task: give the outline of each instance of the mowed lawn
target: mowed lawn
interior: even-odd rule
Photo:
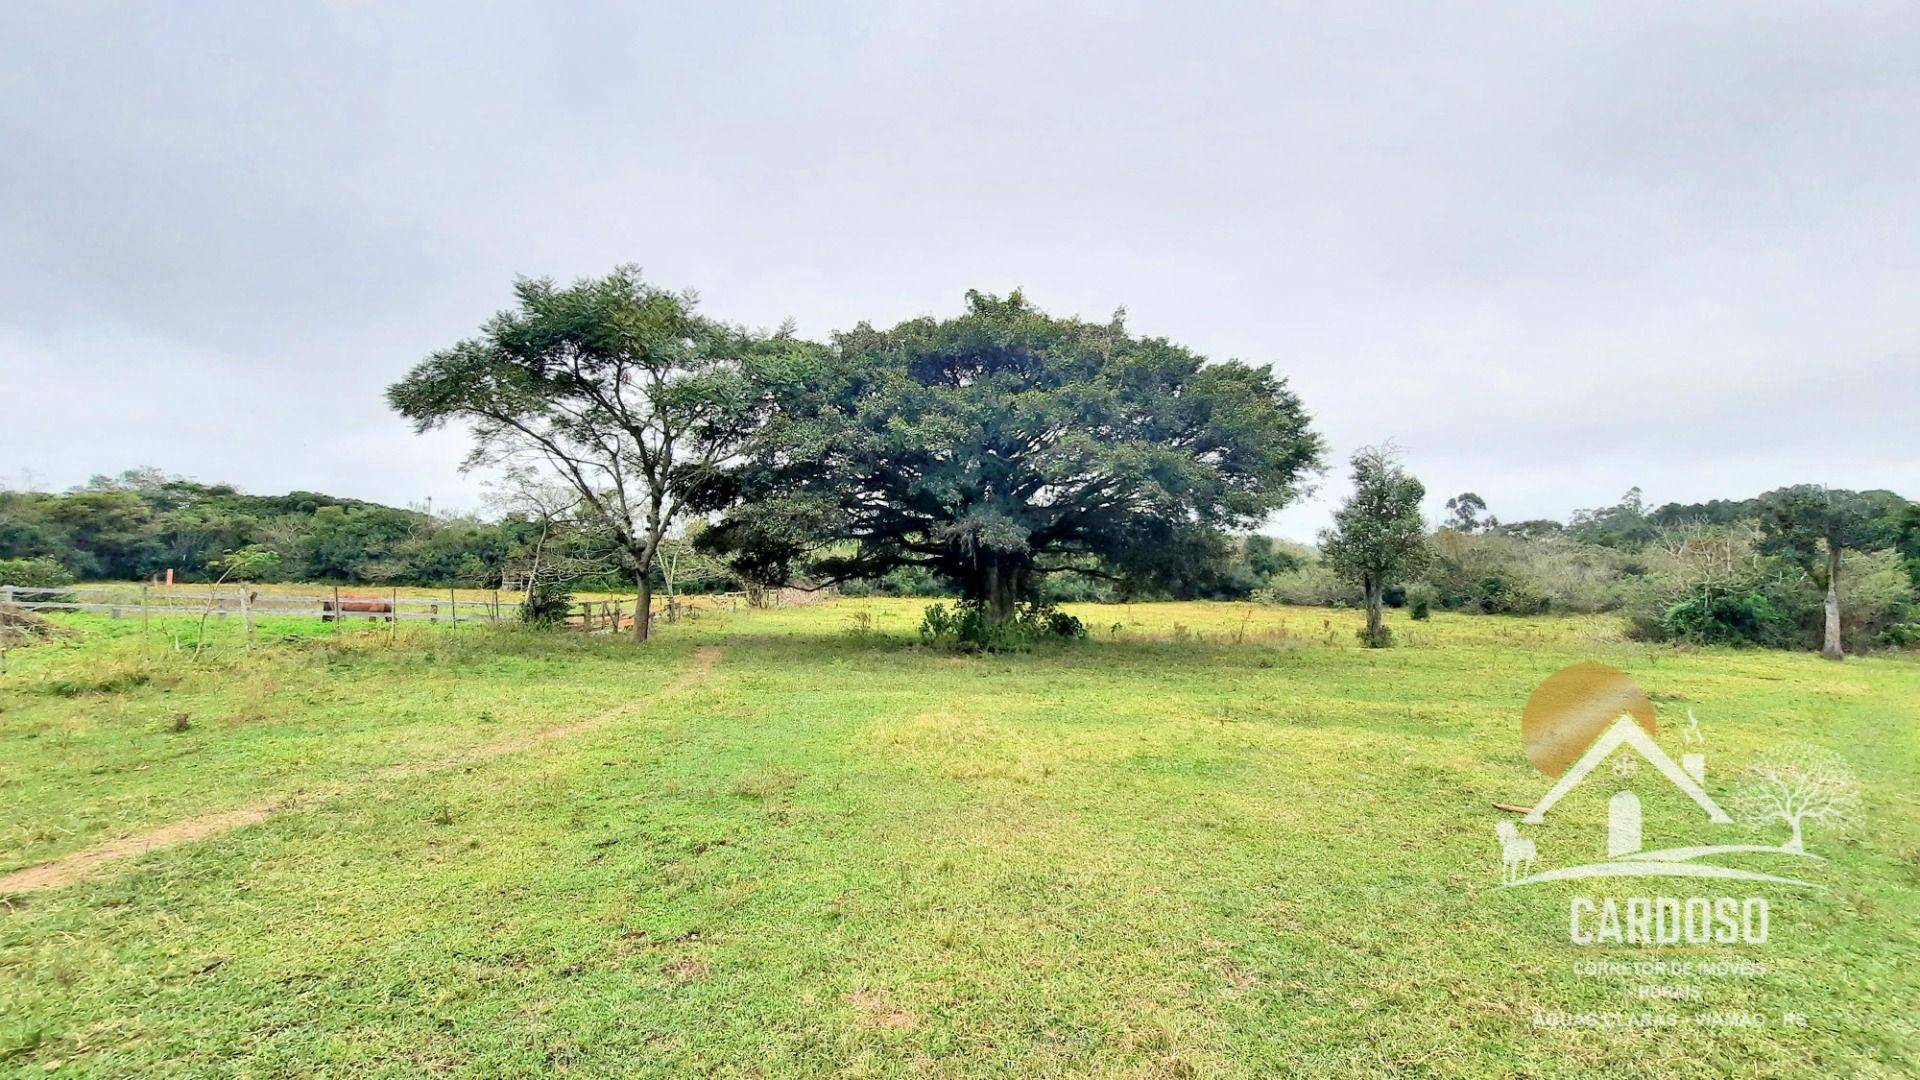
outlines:
[[[483,627],[349,626],[266,620],[251,652],[231,621],[197,662],[174,643],[192,624],[70,617],[74,637],[9,653],[0,683],[0,875],[238,808],[257,812],[54,887],[0,898],[0,1070],[26,1075],[513,1076],[1913,1075],[1920,1062],[1920,660],[1660,648],[1624,642],[1611,618],[1393,617],[1399,648],[1358,649],[1353,613],[1229,604],[1079,605],[1092,640],[1016,656],[962,657],[921,647],[913,633],[923,601],[842,600],[800,609],[725,613],[664,627],[654,644]],[[1561,666],[1590,658],[1624,667],[1659,704],[1662,746],[1678,757],[1689,707],[1707,738],[1708,788],[1723,795],[1740,766],[1784,739],[1804,739],[1843,753],[1865,784],[1864,820],[1846,832],[1809,831],[1811,887],[1706,885],[1771,903],[1766,944],[1672,949],[1574,947],[1568,940],[1568,901],[1592,882],[1500,890],[1495,801],[1532,804],[1549,784],[1522,755],[1518,715],[1532,687]],[[1650,845],[1698,840],[1698,810],[1647,770],[1578,791],[1528,832],[1548,866],[1599,858],[1606,796],[1621,785],[1643,793]],[[1593,960],[1755,960],[1763,973],[1675,980],[1583,971]],[[1603,1029],[1536,1024],[1537,1015],[1651,1011],[1690,1018],[1669,1026]],[[1695,884],[1614,883],[1604,895],[1686,894]],[[1639,986],[1696,988],[1694,1000],[1641,1000]],[[1761,1026],[1694,1022],[1706,1012],[1772,1018]]]

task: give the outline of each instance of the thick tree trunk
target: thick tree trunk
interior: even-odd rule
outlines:
[[[638,593],[634,621],[634,639],[636,643],[644,643],[649,639],[651,630],[651,617],[652,584],[650,572],[642,571],[638,576]]]
[[[1026,582],[1025,570],[1022,566],[991,562],[983,569],[974,589],[976,598],[982,602],[989,621],[993,623],[1003,623],[1013,618],[1018,603],[1022,598]]]
[[[1383,587],[1379,582],[1370,580],[1365,584],[1365,599],[1367,622],[1367,644],[1371,647],[1377,647],[1381,644],[1383,625],[1382,611],[1383,599]]]
[[[1839,589],[1840,563],[1840,550],[1830,544],[1825,602],[1825,632],[1822,656],[1828,659],[1837,661],[1845,659],[1841,639]]]

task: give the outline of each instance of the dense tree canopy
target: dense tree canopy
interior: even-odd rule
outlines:
[[[765,420],[740,462],[708,495],[727,512],[706,538],[744,568],[772,579],[799,572],[825,581],[877,576],[900,567],[926,567],[1004,620],[1044,575],[1072,571],[1136,582],[1165,581],[1201,564],[1223,531],[1250,528],[1291,500],[1320,460],[1321,446],[1297,397],[1268,370],[1235,361],[1215,363],[1164,339],[1131,337],[1118,316],[1105,324],[1048,316],[1016,292],[1004,298],[975,292],[958,319],[915,319],[884,331],[862,324],[819,352],[794,353],[763,369]]]

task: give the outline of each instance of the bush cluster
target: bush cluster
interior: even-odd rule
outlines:
[[[74,575],[55,559],[43,557],[26,558],[0,558],[0,585],[42,588],[57,587],[73,583]]]
[[[919,633],[924,641],[970,652],[996,652],[1023,651],[1040,642],[1085,639],[1088,631],[1081,620],[1044,602],[1027,602],[1017,605],[1014,616],[1005,622],[996,624],[990,620],[983,603],[973,600],[961,600],[953,604],[935,603],[925,610]]]
[[[525,622],[537,625],[554,625],[565,621],[573,606],[573,590],[569,583],[544,579],[535,583],[528,596],[527,601],[521,608],[521,619]]]
[[[1824,631],[1823,596],[1796,566],[1752,553],[1734,545],[1733,558],[1706,569],[1674,558],[1658,558],[1631,591],[1626,607],[1630,635],[1643,640],[1708,645],[1746,645],[1808,649],[1819,647]],[[1920,640],[1920,608],[1898,556],[1890,551],[1848,555],[1842,567],[1841,639],[1848,650],[1907,647]]]
[[[1784,609],[1762,591],[1748,584],[1714,586],[1710,584],[1671,603],[1660,612],[1657,622],[1643,624],[1652,632],[1647,635],[1663,640],[1703,644],[1752,644],[1782,646],[1793,643],[1797,628],[1791,611]]]
[[[1824,630],[1823,595],[1792,561],[1761,552],[1754,521],[1670,521],[1612,513],[1603,515],[1606,530],[1580,519],[1567,529],[1545,522],[1440,529],[1431,536],[1432,557],[1421,579],[1386,591],[1388,606],[1405,605],[1414,619],[1425,619],[1436,609],[1500,615],[1621,611],[1636,639],[1690,644],[1817,648]],[[1905,551],[1849,552],[1843,565],[1841,599],[1842,640],[1848,650],[1908,647],[1920,641],[1920,602]],[[1355,605],[1359,591],[1310,554],[1270,578],[1253,596],[1263,602],[1342,607]]]
[[[1415,620],[1424,621],[1429,619],[1434,602],[1434,592],[1430,586],[1422,585],[1410,590],[1408,597],[1408,608],[1410,617]]]

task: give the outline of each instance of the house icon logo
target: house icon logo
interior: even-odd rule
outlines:
[[[1622,670],[1589,661],[1556,672],[1536,689],[1523,712],[1522,734],[1529,760],[1555,781],[1531,808],[1501,806],[1524,813],[1519,826],[1509,819],[1496,824],[1503,889],[1572,879],[1674,877],[1710,878],[1808,885],[1795,877],[1713,861],[1722,857],[1777,856],[1819,859],[1803,849],[1802,820],[1841,823],[1858,808],[1858,785],[1841,759],[1813,748],[1793,748],[1782,760],[1750,769],[1731,813],[1706,788],[1706,754],[1689,748],[1677,762],[1657,744],[1654,704]],[[1793,836],[1785,845],[1718,843],[1647,849],[1643,841],[1643,811],[1640,796],[1623,785],[1645,765],[1685,797],[1699,813],[1698,824],[1724,842],[1737,819],[1755,827],[1778,819],[1792,826]],[[1582,784],[1602,783],[1609,774],[1619,782],[1608,799],[1604,860],[1539,871],[1536,839],[1522,835],[1522,825],[1542,825],[1555,806]],[[1691,726],[1682,733],[1688,747],[1705,744],[1690,711]]]
[[[1732,819],[1703,788],[1705,754],[1691,753],[1684,755],[1682,764],[1676,764],[1633,717],[1624,714],[1616,718],[1522,819],[1529,824],[1543,823],[1546,813],[1604,762],[1622,750],[1630,750],[1691,799],[1713,824],[1732,824]],[[1633,855],[1641,851],[1641,807],[1639,797],[1629,790],[1619,790],[1609,799],[1607,856],[1613,858]],[[1631,776],[1632,768],[1615,770]]]

